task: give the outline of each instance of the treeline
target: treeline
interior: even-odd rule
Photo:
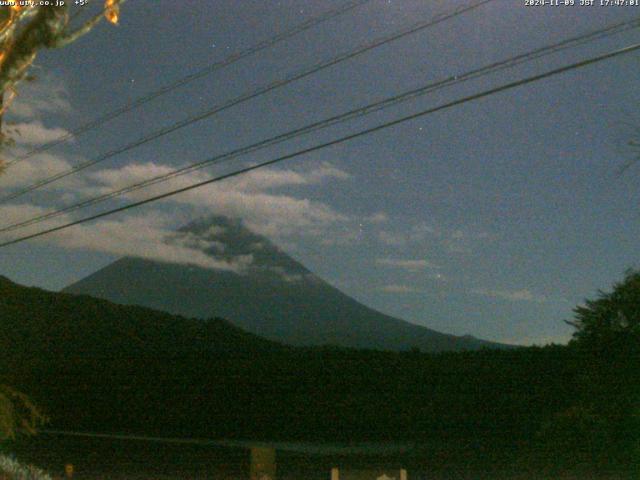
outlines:
[[[0,282],[0,359],[4,382],[29,393],[51,418],[50,428],[188,437],[342,441],[415,441],[434,463],[520,464],[538,469],[547,468],[633,470],[640,455],[638,407],[640,379],[638,340],[626,328],[606,341],[579,338],[569,346],[434,354],[321,348],[294,349],[266,341],[242,331],[222,320],[189,320],[137,307],[125,307],[94,299],[24,288],[5,281]]]

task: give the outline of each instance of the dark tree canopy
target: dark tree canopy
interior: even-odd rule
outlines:
[[[582,344],[604,348],[622,343],[629,345],[640,345],[640,271],[634,270],[628,270],[623,281],[614,284],[612,292],[599,292],[598,298],[594,300],[586,300],[585,305],[574,308],[575,321],[568,322],[576,328],[574,335],[574,342]]]

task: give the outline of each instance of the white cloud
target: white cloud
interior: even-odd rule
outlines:
[[[318,234],[319,240],[321,245],[329,247],[340,246],[346,246],[356,244],[361,237],[360,233],[357,229],[351,228],[352,229],[345,228],[338,231],[327,232],[324,236],[319,231]]]
[[[46,153],[41,153],[27,160],[22,161],[10,166],[0,178],[0,192],[5,189],[12,189],[29,186],[36,182],[52,175],[58,173],[68,170],[72,166],[69,161],[57,155]],[[60,189],[67,188],[78,184],[76,177],[68,177],[63,181],[59,181],[46,186],[46,188],[51,188]],[[8,156],[6,160],[11,160],[12,156]]]
[[[331,224],[347,221],[349,217],[336,211],[324,203],[273,192],[266,190],[292,185],[304,185],[330,179],[344,179],[349,178],[348,174],[327,164],[306,172],[280,169],[257,170],[237,178],[195,189],[167,199],[169,201],[186,205],[202,210],[202,213],[213,213],[243,219],[247,227],[258,233],[274,238],[280,238],[292,235],[305,235],[316,236]],[[103,170],[90,174],[89,178],[96,184],[88,189],[102,193],[127,186],[138,181],[165,174],[171,171],[171,167],[150,163],[128,165],[120,169]],[[184,187],[209,178],[201,172],[193,172],[127,195],[128,198],[136,200]]]
[[[394,232],[383,230],[378,232],[378,236],[381,242],[386,245],[393,246],[404,246],[407,242],[405,234],[397,232]]]
[[[135,183],[171,173],[174,169],[167,165],[162,165],[151,162],[146,163],[135,163],[126,165],[121,168],[116,168],[104,169],[93,172],[89,172],[87,176],[95,185],[86,187],[94,193],[102,193],[110,191],[114,189],[120,189]],[[167,181],[163,185],[171,184],[174,187],[186,186],[195,180],[195,174],[190,174]],[[147,192],[157,193],[161,188],[164,190],[163,186],[153,186],[144,190]],[[149,195],[147,193],[137,195],[141,198]],[[136,199],[135,194],[129,196]],[[201,179],[207,178],[204,174]]]
[[[317,167],[313,169],[306,174],[309,182],[318,184],[328,178],[332,178],[342,180],[346,180],[352,178],[352,175],[345,171],[334,166],[327,162],[323,162]]]
[[[350,174],[327,163],[323,163],[318,166],[308,171],[301,171],[289,169],[262,169],[254,170],[240,176],[224,181],[228,189],[241,190],[247,192],[261,192],[270,189],[288,186],[320,184],[328,179],[345,180],[350,179]]]
[[[423,241],[430,235],[434,235],[437,234],[436,229],[423,223],[415,225],[408,229],[403,231],[399,230],[382,230],[378,232],[378,238],[383,244],[391,246],[402,246]]]
[[[289,186],[317,184],[329,179],[345,180],[351,177],[348,173],[324,162],[317,167],[307,171],[267,168],[254,170],[242,175],[227,179],[219,184],[219,189],[252,193]],[[170,173],[175,169],[171,166],[149,162],[130,164],[118,169],[104,169],[91,174],[90,178],[105,187],[114,188],[121,188],[135,182]],[[211,177],[204,170],[199,170],[179,176],[160,185],[164,186],[170,184],[175,187],[185,186]]]
[[[252,263],[252,255],[243,255],[230,260],[226,259],[218,259],[204,253],[201,249],[208,246],[201,242],[194,245],[189,238],[183,238],[175,235],[172,230],[167,228],[155,219],[144,217],[130,217],[117,221],[104,221],[88,226],[83,225],[78,228],[68,229],[52,235],[53,239],[65,248],[77,248],[107,253],[119,256],[127,255],[173,263],[193,265],[206,268],[241,272]]]
[[[219,242],[199,239],[195,242],[193,236],[177,234],[171,226],[171,217],[155,213],[152,215],[132,216],[117,220],[104,220],[89,224],[82,224],[34,239],[35,242],[52,244],[67,249],[79,249],[100,252],[118,256],[133,256],[166,262],[193,265],[205,268],[228,270],[240,273],[250,266],[253,260],[252,255],[244,255],[229,259],[213,257],[201,251],[205,248],[219,248]],[[46,209],[30,205],[9,205],[0,207],[0,217],[4,220],[3,225],[44,213]],[[60,216],[43,225],[28,227],[3,236],[3,240],[15,238],[69,222],[72,218],[68,216]]]
[[[259,270],[262,269],[265,271],[269,271],[276,274],[284,281],[288,283],[298,283],[303,281],[314,282],[320,281],[314,274],[309,272],[305,273],[291,273],[287,271],[284,267],[278,266],[255,266],[255,268]]]
[[[384,266],[414,271],[426,269],[436,269],[441,267],[428,261],[424,259],[405,259],[383,258],[376,259],[376,264]]]
[[[460,228],[434,227],[421,222],[408,228],[391,230],[389,229],[383,229],[378,232],[378,240],[385,245],[392,247],[404,247],[409,245],[422,243],[428,240],[429,242],[440,246],[449,253],[460,254],[467,254],[472,252],[474,246],[478,242],[486,241],[491,238],[490,235],[484,232],[479,232],[466,228]]]
[[[256,171],[245,179],[215,184],[171,198],[171,202],[190,207],[194,215],[223,215],[241,219],[249,229],[277,240],[303,235],[321,238],[336,224],[346,222],[349,218],[323,203],[267,190],[290,185],[304,185],[323,181],[349,178],[349,174],[327,164],[305,172],[281,169]],[[229,260],[224,256],[225,246],[214,238],[221,232],[216,228],[203,238],[176,233],[174,228],[183,221],[180,217],[184,212],[176,208],[169,209],[159,203],[152,205],[145,216],[131,216],[116,220],[105,220],[77,226],[37,239],[42,242],[51,242],[62,247],[84,249],[116,255],[129,255],[176,263],[192,264],[204,267],[240,271],[252,263],[251,255]],[[70,195],[91,196],[126,186],[132,183],[172,171],[168,166],[150,163],[128,165],[119,169],[107,169],[90,173],[73,188],[66,189]],[[0,208],[0,215],[5,225],[26,219],[57,208],[53,205],[47,209],[31,205],[13,205]],[[127,196],[131,200],[136,200],[203,180],[202,172],[195,172],[143,191],[133,192]],[[39,171],[34,161],[15,165],[9,184],[20,185],[28,179],[37,179]],[[63,215],[43,224],[11,233],[13,238],[74,220],[77,216]],[[52,155],[42,155],[40,167],[45,166],[48,174],[69,168],[68,162]],[[212,250],[217,258],[213,258],[205,253],[204,249]]]
[[[375,224],[379,224],[386,223],[390,220],[389,219],[388,215],[384,212],[378,212],[366,218],[365,217],[365,222]]]
[[[19,222],[29,218],[43,214],[48,210],[45,208],[29,204],[9,204],[0,206],[0,227]]]
[[[47,143],[57,139],[62,136],[68,135],[70,133],[67,129],[53,127],[51,128],[44,126],[42,122],[37,120],[30,122],[24,122],[12,124],[9,126],[9,130],[13,139],[17,145],[38,145]]]
[[[217,255],[224,253],[226,249],[226,245],[223,243],[210,237],[202,236],[194,234],[191,232],[176,231],[168,233],[164,238],[163,241],[168,244],[173,245],[178,245],[199,251],[215,251]]]
[[[315,236],[318,238],[321,245],[330,247],[339,246],[348,246],[362,243],[370,238],[371,226],[385,223],[389,221],[387,214],[383,212],[378,212],[368,216],[350,216],[347,221],[341,222],[328,231],[326,229],[317,231]]]
[[[539,303],[546,303],[552,300],[550,298],[542,295],[537,295],[533,293],[528,289],[512,290],[505,290],[473,289],[472,293],[479,295],[510,301],[523,301]]]
[[[467,254],[472,252],[472,247],[475,241],[488,238],[488,235],[481,233],[472,233],[458,229],[443,233],[442,238],[442,243],[449,253]]]
[[[413,287],[403,284],[392,284],[384,286],[378,289],[386,293],[406,294],[409,293],[417,293],[420,291]]]
[[[45,113],[67,113],[71,112],[71,105],[69,101],[69,94],[65,84],[61,79],[52,75],[42,75],[33,82],[22,82],[19,86],[18,94],[8,110],[8,115],[31,119],[38,117]]]

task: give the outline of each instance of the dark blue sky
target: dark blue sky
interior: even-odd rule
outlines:
[[[165,232],[207,212],[237,215],[325,279],[374,308],[441,331],[521,343],[567,340],[571,330],[561,320],[570,318],[573,306],[619,279],[626,268],[637,266],[640,234],[639,165],[618,176],[617,169],[635,154],[625,146],[639,122],[638,54],[632,54],[476,101],[297,159],[243,181],[232,182],[49,237],[0,250],[0,273],[23,283],[57,290],[127,253],[180,262],[189,260],[189,252],[161,248]],[[9,221],[171,168],[212,156],[364,104],[591,30],[640,16],[640,7],[524,7],[524,0],[496,0],[488,5],[334,67],[115,158],[73,179],[0,207]],[[100,25],[93,33],[66,49],[40,54],[34,72],[40,79],[23,89],[10,117],[23,131],[17,151],[74,126],[340,4],[335,1],[195,1],[131,0],[123,6],[120,26]],[[456,1],[373,0],[362,7],[176,91],[66,145],[9,170],[0,181],[0,189],[8,191],[134,139],[146,133],[385,34],[467,3]],[[250,162],[259,161],[500,84],[640,41],[637,29],[448,89],[344,125],[337,126],[245,158]],[[192,180],[226,170],[218,168],[193,174]]]

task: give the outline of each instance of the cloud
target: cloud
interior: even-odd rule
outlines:
[[[240,255],[232,258],[213,256],[204,252],[205,249],[220,250],[220,242],[197,239],[192,235],[176,233],[171,226],[171,218],[155,214],[154,215],[132,216],[116,220],[105,220],[90,224],[77,225],[36,239],[39,243],[49,243],[65,249],[80,249],[120,256],[131,256],[172,263],[192,265],[210,269],[227,270],[241,273],[249,267],[253,260],[253,255]],[[15,205],[0,207],[0,215],[7,223],[45,212],[45,209],[28,205]],[[62,216],[47,224],[47,228],[69,222],[70,217]],[[30,227],[13,234],[8,238],[20,236],[37,231],[40,227]]]
[[[227,249],[226,245],[222,242],[206,236],[197,235],[190,232],[178,231],[172,231],[166,235],[163,241],[168,244],[173,245],[179,245],[198,251],[216,252],[218,255],[224,254]]]
[[[473,289],[472,293],[488,297],[511,301],[522,301],[540,303],[546,303],[551,301],[551,298],[541,295],[537,295],[533,293],[528,289],[512,290],[500,290],[478,289]]]
[[[160,220],[149,216],[129,217],[122,220],[112,220],[99,222],[88,226],[83,225],[78,228],[68,229],[52,235],[53,240],[65,248],[76,248],[107,253],[119,256],[132,256],[171,263],[185,264],[220,270],[227,270],[241,273],[251,264],[253,259],[251,255],[243,255],[230,259],[217,258],[207,254],[201,250],[211,246],[205,240],[194,245],[193,238],[178,236]]]
[[[62,247],[97,251],[114,255],[128,255],[175,263],[191,264],[209,268],[242,271],[252,263],[252,255],[228,259],[225,254],[225,245],[213,237],[220,233],[217,229],[204,238],[175,232],[176,227],[183,222],[184,209],[175,208],[176,204],[191,208],[190,215],[222,215],[242,219],[245,226],[260,234],[276,239],[292,239],[300,235],[322,238],[337,224],[346,222],[349,217],[320,202],[281,193],[270,190],[291,185],[307,185],[323,181],[349,178],[349,174],[327,164],[307,171],[277,169],[257,171],[238,181],[221,182],[171,198],[174,208],[167,208],[166,202],[153,204],[144,216],[128,216],[118,220],[102,220],[95,223],[80,225],[37,239],[42,242],[50,242]],[[128,165],[122,168],[90,172],[73,187],[66,190],[71,195],[93,196],[171,171],[171,167],[152,163]],[[24,204],[0,207],[0,217],[5,225],[26,219],[55,209],[56,205],[39,206]],[[131,200],[140,199],[203,180],[202,172],[193,173],[126,196]],[[39,171],[37,162],[23,162],[11,169],[12,175],[5,175],[9,185],[17,185],[37,179]],[[10,233],[13,238],[80,218],[74,214],[62,215],[43,224]],[[48,174],[68,168],[70,163],[54,155],[43,155],[38,166],[46,169]],[[57,195],[56,203],[64,196],[64,192]]]
[[[234,177],[224,182],[228,189],[241,190],[247,192],[260,192],[271,189],[301,185],[303,186],[308,185],[319,184],[329,179],[344,180],[351,178],[351,175],[345,171],[337,168],[326,162],[323,162],[314,168],[306,171],[287,169],[280,169],[270,168],[254,170],[240,176]]]
[[[350,229],[346,228],[338,231],[333,231],[329,232],[325,235],[318,235],[319,237],[320,244],[327,247],[344,246],[352,245],[358,242],[361,238],[360,232],[356,229],[352,228]]]
[[[383,258],[379,258],[375,261],[378,265],[414,271],[426,269],[436,269],[441,268],[440,266],[423,259],[403,259]]]
[[[50,142],[70,133],[68,130],[61,128],[51,128],[44,126],[42,122],[37,120],[30,122],[23,122],[11,124],[9,127],[10,131],[16,132],[12,136],[12,137],[18,145],[38,145]]]
[[[455,229],[447,232],[443,232],[442,236],[442,243],[446,250],[451,253],[466,254],[473,252],[473,247],[479,242],[485,242],[491,240],[492,236],[485,232],[471,231],[469,230]]]
[[[430,235],[436,234],[436,229],[423,223],[421,223],[411,227],[411,228],[405,231],[392,230],[382,230],[378,232],[378,239],[384,244],[390,246],[405,246],[409,244],[416,243],[423,241]]]
[[[72,111],[68,90],[63,80],[58,77],[49,74],[40,76],[34,82],[22,82],[19,87],[18,95],[8,110],[8,115],[19,117],[25,119],[33,119],[47,113],[68,113]]]
[[[330,247],[339,246],[351,246],[356,244],[360,244],[370,238],[371,226],[388,222],[389,218],[385,212],[378,212],[371,215],[359,216],[349,216],[348,221],[336,222],[334,227],[329,230],[317,231],[317,236],[321,245]]]
[[[33,239],[39,243],[52,244],[65,249],[80,249],[120,256],[131,256],[166,262],[199,266],[205,268],[227,270],[241,273],[249,267],[253,260],[253,255],[241,255],[234,257],[209,255],[202,250],[220,250],[219,242],[213,240],[197,239],[192,235],[177,233],[172,226],[171,216],[154,213],[153,215],[131,216],[116,220],[104,220],[89,224],[79,225]],[[47,212],[48,209],[27,204],[0,206],[0,215],[4,225]],[[28,227],[2,236],[4,241],[67,223],[73,219],[68,216],[61,216],[42,225]]]
[[[254,170],[242,175],[227,179],[219,184],[220,189],[253,193],[289,186],[318,184],[328,179],[344,180],[351,177],[348,173],[327,163],[323,163],[308,171],[285,169],[266,168]],[[89,176],[96,182],[110,188],[121,188],[135,182],[170,173],[174,170],[172,166],[148,162],[129,164],[119,169],[104,169],[93,173]],[[162,183],[163,186],[170,184],[180,187],[210,178],[205,169],[178,176],[173,179]]]
[[[215,183],[171,197],[166,200],[195,208],[204,213],[212,213],[242,219],[246,226],[258,233],[273,238],[281,238],[293,235],[320,236],[328,226],[336,223],[348,221],[349,217],[338,212],[324,203],[271,191],[286,186],[307,185],[327,180],[346,179],[350,177],[347,173],[327,164],[323,164],[318,167],[305,172],[285,169],[268,169],[256,170],[245,175],[219,183]],[[123,168],[103,170],[90,174],[89,179],[93,184],[87,189],[96,193],[103,193],[130,185],[132,183],[168,173],[173,169],[169,166],[156,164],[150,163],[128,165]],[[173,189],[178,189],[209,178],[201,172],[193,172],[127,195],[131,200],[137,200],[166,192]]]
[[[389,219],[388,215],[384,212],[378,212],[366,218],[365,217],[365,222],[375,224],[379,224],[386,223],[390,220]]]
[[[413,287],[403,284],[388,284],[378,289],[386,293],[402,294],[413,293],[417,293],[420,291]]]
[[[9,204],[0,206],[0,227],[22,221],[22,220],[45,213],[47,209],[35,205],[27,204]]]
[[[303,281],[311,282],[316,283],[321,280],[312,273],[308,272],[302,273],[292,273],[285,268],[281,266],[274,266],[270,265],[266,266],[255,265],[254,268],[259,271],[259,270],[266,271],[277,274],[280,278],[282,280],[288,283],[299,283]]]
[[[14,189],[31,185],[36,182],[57,173],[65,171],[72,167],[71,163],[66,159],[58,155],[47,153],[41,153],[27,160],[21,161],[9,167],[0,178],[0,195],[4,193],[3,189]],[[67,189],[81,185],[81,180],[73,175],[62,180],[50,184],[44,187],[46,189]],[[12,156],[8,155],[6,160],[11,160]]]
[[[430,243],[438,245],[448,253],[463,254],[472,253],[472,249],[478,241],[485,241],[491,238],[488,233],[474,231],[468,228],[449,228],[440,226],[435,227],[422,222],[404,230],[398,229],[393,230],[383,229],[378,232],[378,240],[385,245],[392,247],[403,247],[414,244],[422,243],[428,240]]]

